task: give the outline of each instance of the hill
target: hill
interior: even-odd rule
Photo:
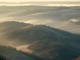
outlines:
[[[33,55],[35,55],[39,57],[43,58],[43,60],[72,60],[73,58],[73,60],[77,59],[80,55],[80,49],[77,48],[69,44],[66,44],[59,42],[45,41],[39,41],[41,42],[36,42],[30,45],[27,49],[29,49],[33,51]],[[25,47],[25,49],[26,49],[26,48]]]
[[[6,44],[7,43],[9,44],[12,45],[10,44],[15,45],[22,45],[29,44],[33,42],[47,40],[53,41],[64,42],[68,43],[71,42],[71,43],[78,42],[79,44],[80,40],[79,42],[80,36],[79,34],[74,34],[69,32],[54,28],[48,27],[50,26],[40,25],[35,25],[23,23],[15,22],[3,22],[5,23],[1,23],[0,25],[4,27],[4,29],[2,29],[3,32],[4,30],[6,33],[2,35],[0,32],[1,36],[0,37],[2,38],[0,38],[2,42],[5,41],[7,41],[3,43]],[[9,32],[7,32],[5,31],[8,31]],[[8,41],[10,42],[7,42]]]
[[[13,48],[4,46],[0,46],[0,54],[3,59],[4,56],[5,59],[16,60],[34,60],[34,58],[32,59],[33,58],[27,55],[25,55],[22,53]]]
[[[22,41],[23,43],[25,41],[27,43],[31,43],[39,40],[40,41],[46,40],[57,41],[62,41],[60,42],[65,41],[65,42],[70,41],[76,41],[77,43],[77,39],[79,42],[80,35],[79,34],[77,35],[78,34],[73,34],[59,29],[48,27],[50,26],[40,25],[36,25],[26,28],[21,29],[16,31],[11,32],[7,34],[7,37],[15,40],[16,39],[18,39]]]
[[[0,46],[0,60],[43,60],[43,59],[35,55],[27,53],[25,53],[21,51],[19,51],[14,48],[7,46]]]
[[[16,49],[21,51],[25,53],[23,54],[28,54],[26,53],[31,52],[30,54],[32,54],[29,56],[35,56],[33,57],[38,58],[37,60],[40,58],[42,58],[39,60],[72,60],[79,59],[80,55],[80,46],[79,48],[80,44],[80,35],[78,34],[74,34],[69,32],[54,28],[48,27],[50,26],[42,25],[33,25],[29,24],[29,26],[25,25],[24,24],[26,23],[23,23],[24,26],[23,26],[19,28],[18,29],[15,25],[9,25],[11,26],[15,26],[15,28],[17,28],[16,30],[12,29],[12,31],[10,31],[2,35],[0,39],[1,39],[0,42],[0,44],[7,45],[14,47],[18,48]],[[15,53],[13,53],[17,55],[18,56],[21,55],[21,54],[18,55]],[[20,56],[19,59],[24,59],[20,57],[22,56]],[[8,54],[8,51],[7,54],[11,56],[11,54]],[[11,23],[10,21],[8,24]],[[14,23],[16,23],[15,21]],[[20,22],[19,24],[21,24]],[[3,42],[4,40],[4,44]],[[21,49],[18,49],[19,48]]]
[[[6,21],[4,22],[0,22],[0,30],[1,34],[3,32],[8,32],[19,29],[26,26],[30,26],[30,24],[26,24],[22,22],[10,21]]]
[[[28,24],[27,22],[27,24],[22,22],[11,21],[7,21],[5,22],[0,22],[0,44],[7,45],[13,44],[13,42],[15,43],[16,42],[12,41],[9,39],[5,37],[9,34],[6,33],[8,33],[22,29],[26,27],[26,28],[32,26],[32,24]],[[3,42],[4,42],[4,43],[3,44]]]

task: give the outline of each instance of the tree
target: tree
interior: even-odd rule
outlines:
[[[0,60],[8,60],[6,58],[0,55]]]

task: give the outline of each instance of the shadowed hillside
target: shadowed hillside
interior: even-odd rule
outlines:
[[[13,48],[4,46],[0,46],[0,52],[1,58],[0,56],[1,59],[0,60],[3,59],[4,60],[4,59],[17,60],[33,60],[35,59],[29,56],[27,55],[29,54],[25,55],[22,53]],[[6,57],[6,58],[5,59],[5,57]]]
[[[32,59],[36,60],[34,59],[39,60],[72,60],[79,59],[80,53],[80,35],[78,34],[74,34],[69,32],[54,28],[48,27],[50,26],[42,25],[35,25],[23,23],[15,22],[8,22],[8,27],[10,26],[10,29],[8,28],[9,30],[9,31],[3,34],[1,34],[0,39],[0,44],[2,43],[4,45],[8,45],[12,47],[16,47],[17,49],[17,50],[22,51],[21,53],[17,51],[17,53],[15,49],[14,50],[10,48],[2,47],[0,47],[1,48],[0,51],[1,49],[0,53],[1,55],[6,57],[10,57],[11,60],[13,57],[13,60],[23,60],[28,59],[28,60]],[[29,50],[33,51],[29,54],[31,55],[23,56],[29,53]],[[3,27],[7,26],[6,25],[5,26],[2,22]],[[11,29],[12,27],[16,27],[12,29]],[[18,48],[21,47],[20,50]],[[7,23],[6,21],[5,24]],[[2,29],[5,30],[7,29]],[[4,44],[3,42],[4,40]],[[22,53],[23,51],[23,55]],[[6,55],[7,54],[9,55]],[[28,58],[29,57],[31,58]]]
[[[45,60],[72,60],[73,58],[73,60],[79,57],[80,55],[80,49],[77,49],[76,47],[69,45],[71,44],[66,44],[59,42],[45,41],[41,41],[43,42],[37,42],[32,44],[27,48],[33,51],[33,55],[36,55],[44,59]]]
[[[26,28],[15,31],[11,32],[7,34],[8,38],[15,39],[13,40],[18,39],[23,42],[27,43],[31,43],[37,41],[49,40],[54,41],[60,41],[58,42],[62,41],[60,42],[66,42],[66,43],[71,41],[75,42],[74,41],[78,42],[77,41],[79,42],[80,35],[74,34],[64,31],[54,28],[48,27],[50,26],[40,25],[36,25]]]
[[[0,25],[0,32],[3,33],[1,32],[5,33],[3,32],[8,32],[16,30],[22,28],[26,26],[31,26],[31,24],[26,23],[28,24],[26,24],[22,22],[11,21],[7,21],[5,22],[1,22]]]
[[[53,41],[64,42],[69,43],[69,42],[73,43],[76,42],[80,42],[79,39],[80,39],[80,35],[78,34],[73,34],[59,29],[48,27],[50,26],[40,25],[35,25],[23,23],[15,22],[5,22],[1,24],[5,29],[2,30],[5,30],[6,33],[2,35],[1,33],[1,41],[4,41],[5,39],[6,42],[3,43],[7,43],[7,41],[12,41],[10,42],[12,43],[8,42],[10,43],[8,44],[13,44],[13,46],[15,41],[15,45],[19,45],[17,44],[21,45],[25,44],[23,45],[30,43],[38,41],[48,40]],[[6,32],[6,28],[8,31],[9,32]],[[19,42],[18,44],[16,43]],[[9,27],[6,27],[7,26]]]

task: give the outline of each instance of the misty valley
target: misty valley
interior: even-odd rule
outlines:
[[[80,7],[78,6],[0,6],[0,60],[80,60]]]

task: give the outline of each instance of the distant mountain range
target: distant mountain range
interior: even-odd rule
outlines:
[[[11,43],[14,42],[14,41],[19,42],[19,45],[20,43],[19,40],[20,42],[21,40],[21,44],[24,43],[22,44],[26,43],[24,44],[29,43],[31,43],[37,41],[38,41],[42,40],[40,41],[44,40],[59,41],[63,42],[72,41],[76,41],[74,40],[79,41],[79,38],[80,36],[76,34],[74,34],[64,31],[54,28],[48,27],[50,26],[40,25],[35,25],[23,23],[17,22],[11,21],[13,22],[4,22],[0,24],[1,27],[0,28],[2,35],[1,33],[2,36],[3,38],[0,39],[4,40],[2,39],[4,38],[5,42],[7,40],[13,41]],[[16,42],[15,44],[13,43],[15,46]]]
[[[16,49],[11,48],[7,47],[0,46],[0,55],[7,57],[13,60],[31,60],[29,59],[36,60],[73,60],[71,59],[75,60],[78,60],[80,56],[80,34],[75,34],[68,32],[58,29],[54,28],[44,25],[36,25],[30,24],[19,22],[11,21],[7,21],[9,22],[4,22],[0,23],[0,44],[6,46],[4,45],[9,46],[16,48]],[[5,34],[4,32],[5,30]],[[20,51],[22,52],[19,52]]]

